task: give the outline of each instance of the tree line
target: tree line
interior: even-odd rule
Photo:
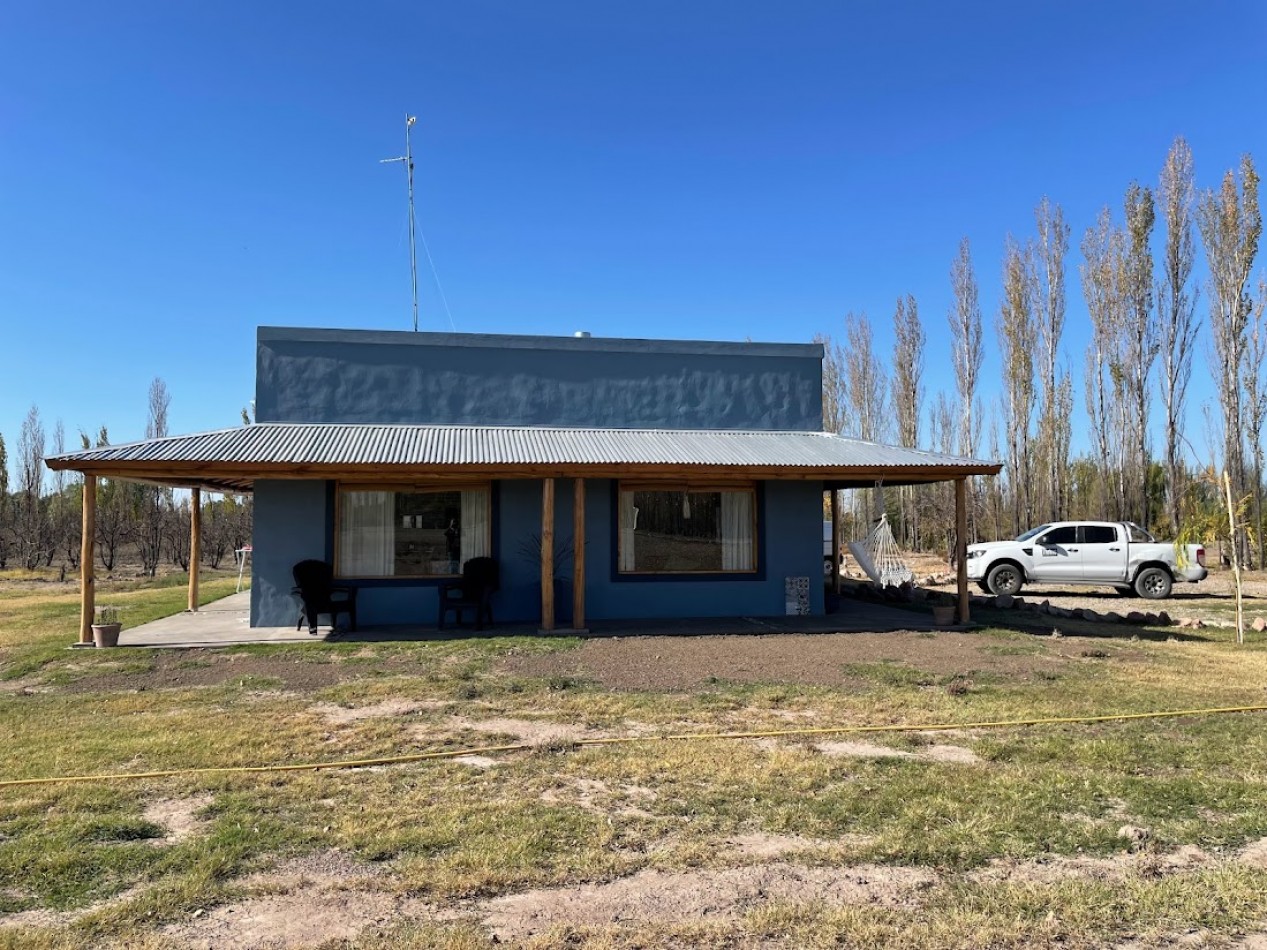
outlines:
[[[819,334],[824,347],[824,423],[829,430],[866,439],[1004,462],[1001,475],[969,480],[969,528],[972,538],[1004,538],[1046,521],[1085,518],[1133,521],[1171,538],[1195,530],[1213,532],[1220,523],[1245,564],[1265,565],[1262,428],[1267,415],[1267,388],[1262,369],[1267,349],[1267,279],[1251,280],[1262,230],[1258,172],[1249,154],[1213,188],[1198,189],[1190,147],[1181,136],[1170,148],[1154,186],[1131,181],[1117,210],[1106,205],[1077,243],[1076,279],[1086,306],[1089,340],[1077,374],[1064,354],[1071,231],[1061,207],[1044,196],[1034,211],[1033,231],[1021,237],[1007,236],[1001,261],[999,305],[987,329],[969,240],[963,238],[950,268],[951,301],[946,324],[956,389],[928,398],[922,381],[927,334],[914,296],[898,297],[892,320],[893,349],[888,362],[877,352],[867,314],[846,315],[843,340]],[[860,521],[887,512],[901,542],[910,549],[947,551],[953,542],[953,488],[948,485],[868,492],[851,516]],[[1214,392],[1203,393],[1204,445],[1195,444],[1185,433],[1193,368],[1203,338]],[[997,394],[982,399],[982,354],[991,335],[1001,361]],[[1235,501],[1235,539],[1225,513],[1220,522],[1220,477],[1225,470]],[[1071,454],[1073,428],[1084,424],[1089,448],[1077,457]],[[1193,276],[1199,247],[1207,267],[1204,287]]]
[[[0,433],[0,571],[10,567],[31,570],[59,566],[62,577],[80,568],[82,535],[82,478],[73,472],[47,470],[44,458],[68,453],[64,424],[58,419],[49,440],[38,407],[32,405],[21,424],[13,465],[15,482],[11,487],[7,445]],[[94,551],[101,568],[109,573],[126,564],[153,578],[164,562],[184,572],[189,569],[191,517],[190,494],[165,487],[119,479],[98,478]],[[214,569],[232,560],[233,552],[251,541],[252,505],[250,496],[203,496],[202,500],[201,563]],[[155,377],[149,389],[146,439],[166,437],[171,397],[164,380]],[[103,424],[94,437],[80,430],[78,448],[86,449],[110,445],[107,428]]]

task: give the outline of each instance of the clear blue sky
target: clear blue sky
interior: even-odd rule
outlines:
[[[1103,203],[1117,205],[1132,178],[1152,185],[1173,137],[1188,137],[1201,186],[1209,186],[1247,150],[1267,164],[1267,9],[1259,2],[864,3],[502,2],[422,3],[70,3],[7,4],[0,17],[0,429],[13,449],[25,408],[37,402],[49,431],[60,417],[70,433],[107,424],[115,442],[142,436],[148,381],[161,374],[172,391],[171,428],[179,433],[236,424],[253,391],[253,329],[260,324],[408,329],[410,320],[403,170],[377,161],[402,152],[404,113],[417,113],[418,211],[459,331],[802,341],[841,328],[846,311],[868,311],[886,354],[894,298],[913,292],[928,328],[928,388],[950,388],[946,323],[950,264],[960,237],[971,238],[987,325],[986,395],[998,367],[992,328],[1004,236],[1031,234],[1034,206],[1045,193],[1065,207],[1076,243]],[[1070,256],[1068,362],[1080,376],[1086,337],[1075,250]],[[422,327],[450,329],[423,260]],[[1205,359],[1199,355],[1193,398],[1207,398]]]

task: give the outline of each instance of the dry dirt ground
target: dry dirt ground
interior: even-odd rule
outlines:
[[[389,863],[367,864],[335,850],[277,861],[272,868],[236,880],[237,898],[162,927],[165,945],[191,950],[254,950],[268,948],[343,946],[345,942],[392,935],[404,923],[417,925],[465,923],[499,943],[561,946],[550,935],[578,931],[610,932],[650,924],[661,926],[698,920],[732,921],[765,904],[784,901],[838,908],[889,907],[917,911],[932,888],[943,882],[937,869],[866,864],[838,866],[788,863],[786,855],[826,858],[839,848],[841,842],[765,834],[739,837],[726,842],[726,855],[738,865],[673,871],[647,869],[611,881],[535,889],[509,895],[436,904],[409,895]],[[1014,884],[1054,884],[1087,880],[1123,885],[1136,878],[1163,879],[1172,875],[1230,866],[1267,867],[1267,838],[1231,854],[1213,854],[1191,845],[1168,852],[1143,850],[1111,856],[996,861],[970,875],[974,881],[1006,880]],[[0,919],[0,930],[20,925],[59,926],[146,896],[144,884],[109,901],[70,913],[28,912]],[[1179,936],[1173,945],[1211,946],[1199,932]],[[1260,933],[1230,944],[1248,950],[1267,946]]]
[[[179,689],[257,681],[271,688],[307,692],[366,677],[371,671],[374,675],[417,674],[422,670],[421,661],[407,656],[375,658],[371,666],[348,654],[325,653],[299,660],[292,655],[278,657],[204,649],[188,649],[176,651],[153,651],[146,659],[151,661],[149,669],[98,673],[80,680],[73,680],[56,688],[67,693],[158,689]]]
[[[1216,569],[1203,581],[1193,584],[1175,584],[1171,597],[1161,601],[1149,601],[1138,598],[1124,598],[1111,587],[1068,585],[1026,585],[1019,595],[1029,602],[1050,601],[1052,605],[1068,609],[1090,608],[1102,613],[1113,611],[1124,613],[1132,610],[1165,611],[1173,618],[1198,618],[1207,623],[1227,623],[1234,614],[1235,592],[1232,573],[1225,569]],[[943,559],[917,554],[907,560],[916,574],[917,583],[930,589],[951,593],[955,590],[954,574]],[[1243,573],[1243,606],[1248,616],[1267,615],[1267,571],[1252,571]],[[850,571],[847,563],[844,575],[856,580],[867,580],[856,570]],[[970,583],[970,594],[982,594],[981,589]],[[925,584],[929,577],[937,578],[937,583]]]
[[[595,681],[610,689],[639,690],[689,690],[713,680],[866,688],[867,678],[849,672],[860,665],[901,663],[939,679],[977,671],[1009,675],[1010,679],[1028,679],[1040,671],[1051,672],[1068,662],[1086,662],[1087,644],[1076,637],[1054,640],[1034,637],[1032,652],[1003,652],[997,642],[967,633],[874,633],[699,637],[637,637],[593,639],[572,651],[545,655],[509,657],[501,662],[501,670],[527,676],[566,676]],[[1133,660],[1142,655],[1128,643],[1095,646],[1103,659]]]
[[[857,668],[881,664],[902,664],[938,680],[976,672],[1004,675],[1019,682],[1056,672],[1065,664],[1098,660],[1137,661],[1144,656],[1129,640],[1093,642],[1075,636],[1057,640],[1035,636],[1022,652],[991,639],[957,632],[892,632],[884,633],[594,638],[574,650],[537,655],[511,654],[498,661],[497,671],[514,676],[575,678],[619,690],[690,690],[714,681],[797,684],[865,689],[872,681]],[[197,649],[147,653],[149,668],[101,672],[60,683],[22,679],[2,682],[9,692],[82,693],[176,689],[241,684],[276,691],[302,693],[371,677],[422,673],[423,661],[406,657],[380,657],[367,664],[345,654],[300,661],[293,656],[270,656]],[[330,705],[327,718],[335,725],[380,715],[374,708],[347,710]],[[406,709],[391,709],[381,715],[403,715],[420,708],[415,704]]]

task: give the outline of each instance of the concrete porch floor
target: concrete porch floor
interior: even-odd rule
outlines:
[[[741,634],[870,632],[940,630],[927,615],[885,606],[846,599],[837,613],[826,616],[782,616],[759,618],[681,619],[592,621],[587,636],[696,636]],[[174,648],[204,648],[251,644],[288,643],[320,643],[330,638],[330,626],[320,626],[317,638],[290,627],[249,627],[249,590],[203,606],[197,613],[182,613],[123,630],[119,647]],[[340,632],[333,638],[339,642],[419,641],[461,639],[473,636],[527,636],[540,634],[535,623],[497,624],[477,633],[470,625],[439,630],[433,625],[366,626],[355,633]],[[573,635],[565,625],[552,635]]]

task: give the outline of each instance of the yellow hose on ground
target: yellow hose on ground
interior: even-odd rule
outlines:
[[[677,741],[699,741],[790,737],[815,735],[939,731],[1067,724],[1081,724],[1148,719],[1190,717],[1267,711],[1267,705],[1244,706],[1097,715],[956,723],[871,725],[807,728],[788,730],[718,733],[695,733],[579,739],[566,742],[571,747]],[[361,768],[502,752],[525,751],[541,748],[539,743],[520,743],[416,753],[385,757],[312,763],[207,767],[160,770],[145,772],[44,777],[0,781],[0,789],[26,786],[148,779],[196,775],[310,771]]]

